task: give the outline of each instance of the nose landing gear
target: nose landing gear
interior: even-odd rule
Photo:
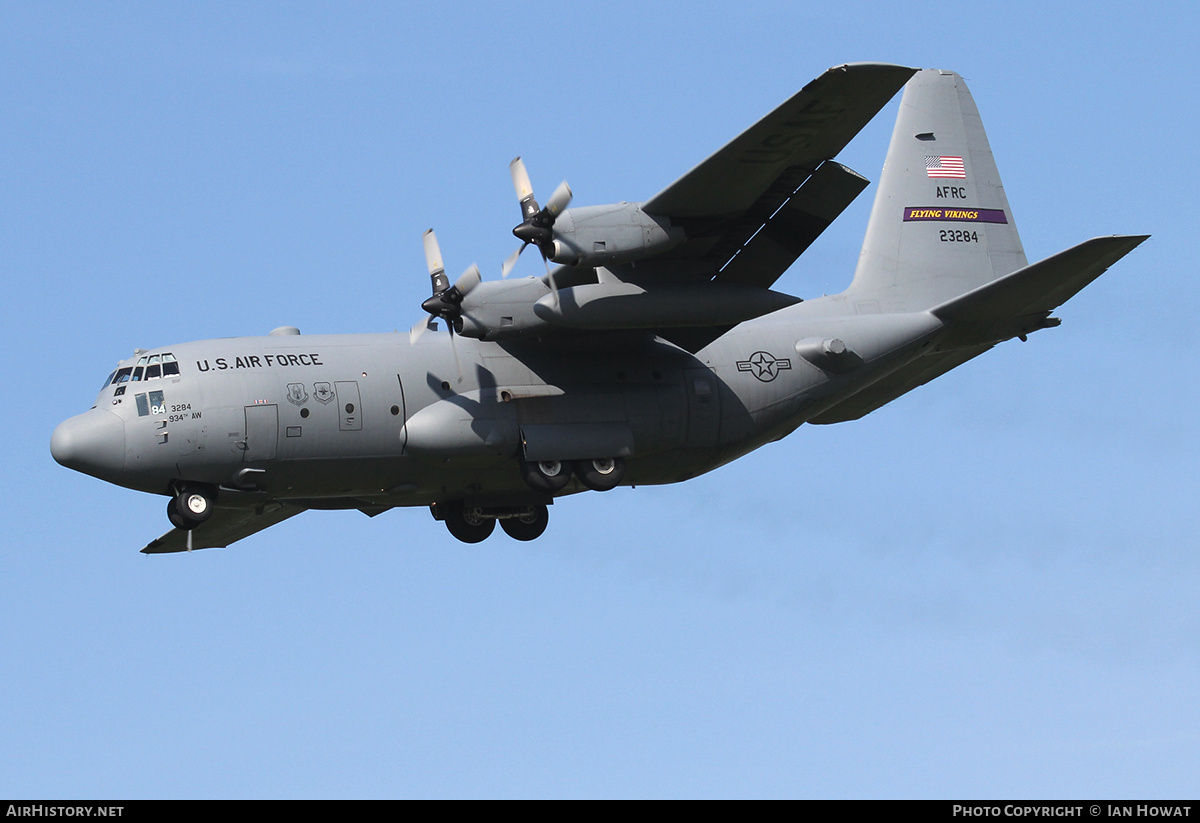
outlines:
[[[191,531],[207,520],[211,515],[216,496],[216,490],[208,487],[198,486],[182,486],[168,502],[167,515],[172,525],[182,530]]]

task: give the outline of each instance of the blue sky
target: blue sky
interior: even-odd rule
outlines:
[[[456,5],[415,9],[395,4],[6,4],[0,7],[0,265],[7,466],[0,506],[0,797],[364,797],[465,796],[1194,797],[1200,772],[1200,644],[1194,252],[1197,12],[1190,5],[850,3]],[[579,204],[647,198],[829,66],[863,59],[953,69],[966,76],[979,106],[1031,261],[1098,234],[1149,233],[1154,237],[1058,312],[1063,326],[999,348],[857,423],[809,428],[687,485],[577,495],[558,504],[542,540],[459,545],[424,510],[306,514],[225,550],[146,558],[137,549],[166,529],[163,499],[109,486],[54,464],[47,443],[56,423],[87,408],[112,365],[135,348],[298,325],[306,333],[408,329],[427,290],[420,233],[435,225],[451,272],[475,262],[496,278],[518,216],[506,164],[523,154],[539,192],[569,178]],[[875,189],[871,187],[778,283],[803,297],[848,285]],[[894,100],[839,159],[876,181],[893,124]]]

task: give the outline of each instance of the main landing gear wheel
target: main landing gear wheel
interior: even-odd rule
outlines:
[[[169,521],[177,528],[190,531],[198,526],[210,517],[213,509],[215,494],[198,487],[185,487],[168,502],[167,512]]]
[[[562,490],[570,481],[574,465],[567,461],[545,461],[531,462],[521,461],[521,467],[522,475],[529,486],[538,491],[552,493]]]
[[[447,528],[452,535],[459,540],[466,543],[478,543],[483,541],[494,531],[496,519],[484,516],[477,508],[465,506],[460,502],[447,508],[444,520]]]
[[[625,461],[621,458],[599,458],[579,461],[576,469],[576,473],[582,483],[590,489],[598,491],[608,491],[619,485],[625,474]]]
[[[531,506],[528,513],[512,517],[501,519],[500,524],[505,533],[516,540],[529,541],[536,539],[545,531],[548,523],[548,511],[546,505],[539,505]]]

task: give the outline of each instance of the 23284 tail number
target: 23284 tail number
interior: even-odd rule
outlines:
[[[940,230],[939,235],[940,242],[978,242],[978,235],[976,231],[966,230]]]

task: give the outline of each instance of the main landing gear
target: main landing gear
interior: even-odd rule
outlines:
[[[597,491],[607,491],[619,485],[625,474],[626,465],[623,458],[597,458],[574,461],[538,461],[534,462],[520,461],[522,477],[531,488],[542,492],[553,493],[563,490],[573,475],[587,488]]]
[[[541,504],[513,507],[483,507],[465,504],[463,500],[445,503],[438,503],[431,506],[431,511],[435,519],[443,521],[451,534],[460,541],[467,543],[479,543],[491,535],[498,520],[506,534],[515,539],[523,541],[534,540],[544,532],[548,523],[548,511],[546,506]]]

